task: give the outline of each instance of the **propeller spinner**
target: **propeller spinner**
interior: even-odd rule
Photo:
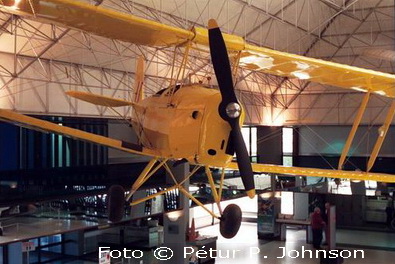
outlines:
[[[208,23],[208,28],[210,52],[215,74],[217,79],[222,99],[218,109],[221,118],[228,122],[231,127],[231,137],[237,157],[237,161],[241,177],[246,191],[249,197],[252,198],[255,196],[255,189],[253,173],[247,149],[241,132],[240,119],[242,109],[235,94],[230,64],[226,47],[222,34],[215,19],[210,19]]]

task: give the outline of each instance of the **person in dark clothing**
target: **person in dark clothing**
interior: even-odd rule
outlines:
[[[322,213],[322,218],[326,225],[328,224],[328,215],[330,207],[330,203],[326,202],[325,204],[325,208],[323,212]]]
[[[387,221],[387,225],[390,229],[392,227],[391,224],[393,218],[394,210],[394,206],[393,197],[392,197],[389,195],[387,195],[387,205],[385,211],[386,211]]]
[[[325,223],[322,218],[321,215],[321,211],[319,207],[316,207],[311,215],[311,224],[313,236],[313,247],[316,249],[321,249],[321,244],[323,237],[323,228],[325,227]]]
[[[322,218],[325,223],[324,232],[325,230],[325,240],[324,245],[328,243],[329,237],[329,221],[328,217],[330,208],[330,203],[328,202],[325,203],[325,208],[322,214]]]

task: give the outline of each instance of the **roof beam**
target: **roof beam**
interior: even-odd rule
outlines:
[[[342,42],[340,46],[332,55],[329,59],[330,60],[335,57],[340,50],[348,41],[353,35],[363,24],[370,16],[374,11],[374,8],[369,10],[371,11],[362,19],[358,25],[353,31],[352,33],[348,34],[347,38]],[[308,86],[310,83],[311,82],[307,82],[304,86],[299,92],[299,93],[293,96],[288,103],[287,106],[280,111],[279,112],[276,118],[278,118],[283,112],[289,108],[289,107],[297,98]],[[324,94],[324,92],[319,95],[318,95],[316,100],[310,106],[310,108],[312,108],[318,100],[317,99]],[[375,5],[378,7],[383,0],[381,0]],[[333,21],[332,19],[332,21],[331,24]],[[347,0],[349,1],[351,0]]]
[[[333,53],[329,60],[333,59],[341,49],[348,41],[353,35],[363,24],[370,16],[374,11],[374,9],[371,9],[369,13],[365,16],[365,18],[361,20],[357,27],[353,30],[353,32],[349,34],[341,44],[337,50]],[[297,94],[296,94],[292,97],[284,108],[280,111],[279,112],[276,118],[277,118],[282,115],[284,111],[288,109],[290,105],[294,102],[303,91],[309,86],[310,82],[306,82]],[[328,28],[330,24],[332,24],[335,19],[341,14],[337,12],[337,15],[333,16],[331,19],[322,31],[322,33],[325,33]],[[306,51],[304,54],[305,55],[315,46],[318,41],[319,40],[315,41],[314,41]],[[377,6],[384,0],[380,0],[376,5]],[[347,5],[351,0],[347,0],[346,3],[346,7]],[[279,86],[277,90],[281,89],[280,88]],[[318,97],[321,96],[320,94]]]
[[[11,34],[13,33],[9,30],[7,30],[7,28],[11,23],[13,19],[12,18],[13,15],[10,15],[8,19],[4,21],[4,23],[0,25],[0,32],[4,32]],[[1,33],[0,34],[1,36]]]
[[[342,12],[338,12],[333,16],[331,18],[317,36],[321,36],[327,31],[329,27]],[[303,54],[303,56],[309,55],[308,54],[322,38],[318,37],[316,37],[314,40]],[[271,95],[273,99],[276,99],[275,95],[277,93],[288,78],[284,78],[283,81],[278,84],[276,88]],[[298,94],[297,94],[293,96],[295,97],[291,98],[290,103],[292,103],[295,99],[296,101],[297,96],[306,89],[310,82],[307,82],[307,83],[303,85]],[[340,50],[342,46],[337,46],[336,45],[337,49],[336,53]],[[346,0],[345,5],[346,6],[348,5],[351,0]],[[288,108],[286,105],[284,109]],[[333,58],[333,57],[334,56],[330,57]],[[343,11],[345,10],[344,8]]]
[[[49,50],[63,37],[70,31],[70,29],[66,29],[65,31],[60,34],[60,35],[53,39],[51,43],[40,52],[33,60],[23,67],[18,72],[13,75],[11,79],[6,82],[0,89],[1,90],[5,87],[9,85],[16,79],[24,72],[33,64],[37,61],[40,60],[43,55]]]
[[[337,12],[342,11],[342,8],[331,2],[323,0],[318,0],[324,4]],[[342,12],[342,14],[346,16],[355,20],[360,21],[361,19],[353,15],[346,12]],[[346,3],[345,5],[347,5]]]

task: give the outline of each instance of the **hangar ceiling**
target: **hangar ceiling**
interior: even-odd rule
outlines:
[[[135,66],[135,59],[142,54],[147,61],[146,80],[146,96],[151,94],[168,85],[175,51],[177,64],[182,58],[182,50],[173,48],[155,49],[100,37],[76,30],[48,24],[42,24],[30,19],[11,15],[0,10],[0,107],[12,109],[26,113],[60,115],[101,116],[110,117],[129,116],[131,109],[125,108],[116,113],[110,109],[94,106],[68,98],[64,92],[68,90],[89,91],[127,99],[132,97]],[[209,18],[217,18],[222,31],[242,36],[249,42],[282,51],[329,60],[394,74],[394,19],[394,0],[186,0],[103,0],[102,6],[182,28],[190,28],[195,25],[204,27]],[[250,124],[280,125],[287,124],[351,124],[363,97],[362,93],[291,79],[286,79],[270,75],[243,70],[238,73],[237,84],[238,96],[247,108],[247,119]],[[190,56],[187,71],[193,81],[207,82],[207,77],[213,76],[210,60],[207,53],[195,51]],[[382,123],[391,100],[373,95],[362,123],[369,124]],[[84,1],[94,4],[98,1]]]

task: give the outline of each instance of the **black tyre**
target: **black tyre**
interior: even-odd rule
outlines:
[[[108,191],[107,201],[108,205],[108,217],[109,221],[113,222],[117,222],[121,221],[124,215],[125,195],[125,191],[123,187],[119,185],[112,185]]]
[[[224,210],[220,220],[220,232],[223,237],[229,239],[234,237],[238,232],[241,224],[242,218],[242,213],[240,207],[234,204],[230,204]]]

